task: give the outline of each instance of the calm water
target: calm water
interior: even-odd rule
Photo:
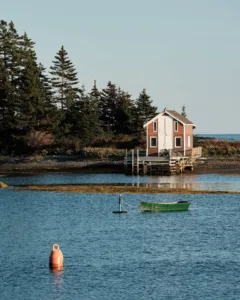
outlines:
[[[232,175],[225,176],[216,174],[191,175],[163,176],[127,176],[123,174],[68,174],[70,175],[62,174],[50,174],[46,175],[37,176],[5,177],[0,180],[10,185],[46,184],[94,184],[98,183],[103,184],[118,184],[138,186],[142,184],[152,186],[166,187],[179,188],[183,188],[199,190],[234,191],[240,191],[240,176]]]
[[[202,137],[209,138],[213,138],[225,140],[232,141],[239,141],[240,139],[240,134],[196,134],[197,136]]]
[[[112,299],[133,299],[240,299],[240,195],[123,195],[128,214],[120,215],[113,214],[112,211],[118,209],[118,195],[90,194],[73,194],[49,192],[22,192],[12,189],[1,189],[0,194],[0,262],[1,268],[0,299],[34,300],[39,299],[72,299],[97,299],[101,300]],[[138,202],[143,199],[149,201],[166,201],[189,200],[191,204],[189,212],[155,213],[140,213]],[[65,259],[64,272],[52,273],[48,267],[48,260],[53,243],[59,243]],[[12,182],[21,184],[36,180],[36,183],[60,181],[70,182],[70,176],[51,175],[57,177],[45,176],[4,178],[4,182]],[[224,185],[228,179],[229,186],[239,187],[238,177],[225,176],[215,177],[201,177],[203,185],[209,181],[219,186],[221,178]],[[93,181],[102,179],[102,183],[110,179],[106,174],[97,178],[92,175],[79,176],[83,182],[93,177]],[[119,181],[119,175],[111,175],[113,181]],[[135,184],[136,178],[126,177]],[[72,180],[80,180],[72,174]],[[149,178],[144,180],[154,180]]]

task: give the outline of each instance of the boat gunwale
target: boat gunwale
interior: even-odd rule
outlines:
[[[185,202],[154,202],[140,201],[140,202],[139,204],[143,203],[150,204],[163,205],[161,204],[165,205],[168,204],[166,205],[170,204],[175,205],[177,204],[178,205],[182,204],[187,205],[185,204],[189,204],[191,203],[187,201]]]
[[[182,202],[152,202],[140,201],[139,204],[139,206],[142,212],[165,212],[188,211],[189,205],[190,207],[190,202],[186,201]]]

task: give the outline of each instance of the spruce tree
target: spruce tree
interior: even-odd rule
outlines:
[[[19,37],[14,26],[12,22],[9,24],[1,19],[0,24],[0,52],[2,79],[2,87],[5,91],[5,97],[7,106],[5,110],[5,115],[8,119],[9,126],[14,120],[14,116],[17,111],[17,103],[16,99],[18,95],[18,80],[20,72],[19,61]]]
[[[139,132],[143,130],[143,125],[155,116],[156,116],[157,112],[157,107],[153,106],[153,102],[148,94],[147,94],[145,89],[143,89],[143,90],[139,95],[139,96],[136,100],[135,104],[134,121],[134,125],[135,131]]]
[[[126,92],[122,91],[119,87],[117,94],[117,100],[115,114],[115,132],[119,134],[128,134],[132,132],[132,116],[134,103],[133,102],[130,95]]]
[[[96,94],[94,95],[86,93],[85,89],[83,86],[78,101],[74,103],[74,106],[72,106],[71,110],[72,136],[80,138],[82,142],[82,146],[91,146],[94,140],[97,136],[102,135],[102,131],[99,120],[99,111],[98,102],[96,98]]]
[[[91,120],[93,128],[92,132],[94,133],[95,131],[95,135],[102,135],[103,133],[101,119],[101,111],[100,104],[101,94],[98,89],[96,85],[96,82],[94,82],[94,84],[89,95],[89,100],[90,104],[92,107],[91,112],[92,120]]]
[[[115,113],[117,104],[117,97],[118,97],[116,85],[111,83],[111,81],[109,81],[106,88],[102,90],[100,100],[100,118],[104,131],[108,133],[114,132],[116,125]]]
[[[13,22],[8,23],[1,19],[0,24],[0,57],[1,79],[0,109],[1,117],[1,123],[0,125],[1,135],[6,146],[10,143],[13,135],[17,133],[18,129],[18,123],[17,121],[19,113],[20,106],[19,83],[19,79],[21,74],[20,57],[20,38],[14,26]]]
[[[45,120],[45,95],[43,87],[41,80],[41,76],[40,69],[37,63],[37,59],[36,54],[34,48],[34,43],[25,32],[21,40],[21,65],[22,69],[21,73],[20,90],[19,90],[21,98],[20,107],[19,123],[21,124],[21,128],[24,135],[31,130],[42,130],[41,125],[44,118]]]
[[[186,109],[185,105],[182,106],[182,110],[181,114],[183,117],[187,117],[186,110],[184,109]]]
[[[78,83],[77,73],[70,59],[69,59],[67,51],[64,49],[64,45],[57,53],[53,62],[53,66],[50,67],[51,71],[50,73],[52,76],[52,83],[55,93],[55,102],[61,107],[62,111],[68,109],[69,103],[69,96],[71,93],[71,98],[77,99],[79,90],[76,86]]]
[[[7,106],[8,105],[7,98],[6,83],[5,85],[6,77],[7,77],[3,59],[1,57],[0,60],[0,135],[2,136],[7,127],[6,121],[7,122],[6,116]]]
[[[96,81],[94,81],[94,84],[89,95],[91,99],[91,101],[93,101],[94,102],[96,107],[98,107],[98,108],[99,122],[100,120],[100,110],[101,104],[100,102],[101,98],[101,94],[98,89],[96,85]]]
[[[41,86],[44,96],[44,116],[42,122],[42,128],[55,134],[59,133],[58,132],[58,127],[60,123],[60,113],[58,109],[54,103],[51,81],[46,73],[46,70],[44,66],[40,63],[38,67],[39,67],[40,77]]]

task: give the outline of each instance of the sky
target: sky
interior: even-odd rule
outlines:
[[[165,108],[181,112],[184,104],[187,116],[196,126],[195,133],[211,133],[240,134],[240,0],[234,0],[81,0],[43,0],[39,1],[27,0],[2,1],[0,8],[0,19],[8,22],[12,21],[20,35],[25,31],[34,42],[38,60],[49,70],[55,55],[63,45],[66,50],[78,73],[80,85],[84,85],[89,92],[95,80],[99,89],[105,88],[108,80],[130,93],[135,100],[144,87],[160,113]]]

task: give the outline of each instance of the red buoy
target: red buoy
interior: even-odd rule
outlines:
[[[49,265],[51,269],[63,270],[63,255],[58,244],[53,244],[52,249],[52,251],[49,258]]]

